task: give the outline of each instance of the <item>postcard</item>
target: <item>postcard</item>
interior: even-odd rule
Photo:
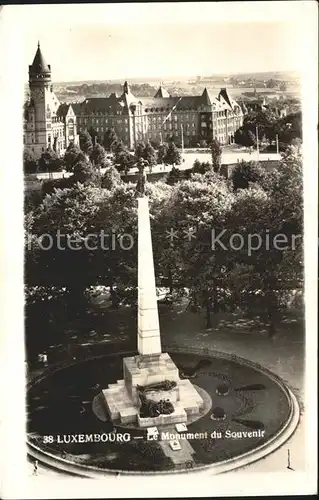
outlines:
[[[3,44],[1,42],[4,157],[2,182],[4,251],[3,281],[3,438],[2,498],[131,498],[307,494],[316,493],[316,230],[317,98],[316,4],[307,2],[247,2],[23,5],[2,7]]]

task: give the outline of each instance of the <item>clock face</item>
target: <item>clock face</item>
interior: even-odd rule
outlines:
[[[35,90],[34,88],[34,97],[37,98],[42,98],[44,95],[44,90],[40,88],[36,88]]]

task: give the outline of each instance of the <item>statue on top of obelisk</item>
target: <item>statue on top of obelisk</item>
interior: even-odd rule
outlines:
[[[137,163],[138,172],[138,179],[136,187],[136,191],[139,196],[145,196],[145,186],[147,179],[145,171],[145,167],[150,163],[148,161],[143,159],[144,158],[140,158]]]

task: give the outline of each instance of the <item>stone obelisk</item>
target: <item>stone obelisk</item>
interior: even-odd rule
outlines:
[[[153,355],[161,353],[161,344],[157,302],[155,277],[151,233],[148,197],[140,197],[138,200],[138,340],[137,345],[139,354],[144,355]]]
[[[139,427],[147,427],[157,425],[186,422],[188,414],[198,413],[203,404],[203,400],[189,380],[181,380],[179,376],[179,370],[167,352],[162,354],[157,301],[151,233],[148,199],[145,195],[145,184],[146,178],[144,170],[145,164],[141,161],[139,165],[139,178],[137,186],[138,200],[138,326],[137,341],[138,355],[123,358],[123,379],[109,385],[107,389],[102,390],[102,398],[105,403],[107,411],[112,421],[119,421],[123,424],[136,422]],[[160,413],[156,416],[140,416],[141,401],[139,392],[141,387],[154,388],[148,395],[151,399],[153,405],[161,401],[169,401],[173,409],[171,413]],[[166,388],[168,382],[170,387]]]

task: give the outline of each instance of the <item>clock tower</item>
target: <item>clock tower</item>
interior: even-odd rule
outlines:
[[[49,150],[53,150],[58,156],[62,156],[71,142],[78,144],[79,139],[77,133],[76,116],[71,104],[62,104],[54,93],[51,78],[51,66],[47,64],[42,54],[39,42],[32,65],[29,66],[29,77],[30,99],[25,105],[24,110],[24,147],[34,154],[35,158],[40,158],[42,154]]]
[[[46,62],[41,51],[39,42],[37,49],[32,65],[29,68],[30,106],[29,110],[28,131],[28,142],[32,144],[33,150],[39,155],[48,148],[48,144],[47,138],[48,136],[48,126],[46,112],[47,102],[47,95],[50,91],[51,83],[51,67]]]
[[[54,142],[53,129],[55,125],[56,116],[56,112],[60,104],[53,91],[51,76],[51,66],[46,63],[41,51],[39,42],[37,49],[32,65],[29,66],[29,77],[30,101],[27,112],[26,121],[26,126],[25,145],[31,149],[38,156],[48,149],[53,147]]]

